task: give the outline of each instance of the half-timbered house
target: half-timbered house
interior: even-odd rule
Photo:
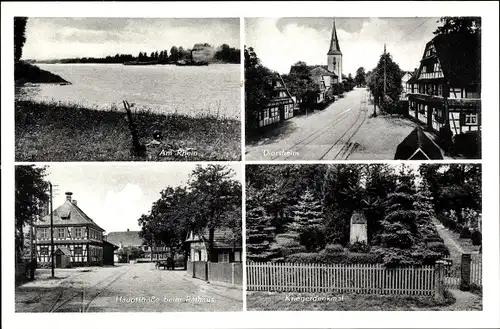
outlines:
[[[278,73],[273,73],[268,82],[272,85],[272,93],[271,98],[265,107],[260,110],[258,116],[258,124],[260,128],[271,124],[276,123],[292,118],[295,103],[282,78]]]
[[[66,201],[60,206],[53,211],[53,234],[55,267],[103,265],[103,234],[104,230],[98,225],[78,207],[76,200],[72,200],[72,192],[66,192]],[[51,216],[50,213],[35,221],[36,241],[36,252],[38,265],[42,267],[50,266],[51,262]]]
[[[418,69],[415,76],[411,79],[409,84],[411,89],[408,93],[410,115],[434,131],[453,136],[471,131],[477,131],[481,129],[481,49],[480,38],[474,35],[455,34],[439,35],[427,43]]]

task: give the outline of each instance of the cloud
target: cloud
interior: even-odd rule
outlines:
[[[139,229],[137,220],[144,213],[144,207],[141,201],[144,195],[143,191],[139,185],[127,183],[124,188],[117,192],[113,190],[108,191],[106,195],[101,213],[97,222],[106,223],[106,230],[107,232],[119,230],[123,230],[125,226],[131,230],[135,230]]]
[[[141,51],[150,52],[163,49],[169,49],[174,45],[189,48],[196,43],[208,43],[218,46],[225,43],[233,47],[240,47],[239,18],[186,18],[178,19],[140,18],[29,18],[26,29],[26,43],[23,50],[23,59],[43,59],[77,57],[101,57],[115,54],[118,52],[136,55]]]
[[[394,60],[404,70],[411,70],[418,66],[425,45],[433,36],[432,32],[436,27],[437,18],[338,18],[336,22],[337,33],[343,57],[343,73],[347,75],[350,73],[354,75],[358,67],[362,66],[369,70],[375,67],[383,51],[385,43]],[[252,46],[264,65],[281,73],[288,73],[291,65],[299,60],[311,64],[327,64],[327,53],[331,37],[332,18],[252,18],[245,20],[246,32],[245,42],[247,46]]]

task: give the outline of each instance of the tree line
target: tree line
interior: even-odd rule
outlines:
[[[246,221],[247,259],[255,261],[275,261],[329,263],[383,263],[388,266],[432,264],[449,253],[434,225],[435,218],[443,216],[452,220],[450,212],[480,212],[480,167],[476,165],[422,165],[416,170],[404,165],[394,166],[381,164],[361,165],[259,165],[247,166],[247,217]],[[351,242],[350,237],[350,222],[353,214],[366,217],[367,243]],[[456,219],[458,224],[471,230],[477,230],[473,220]],[[468,197],[469,203],[460,203]]]
[[[121,64],[134,61],[143,62],[154,62],[160,64],[170,64],[175,63],[180,60],[190,60],[192,51],[196,52],[201,51],[205,48],[212,50],[206,54],[204,60],[209,62],[230,63],[240,64],[240,50],[225,44],[221,45],[215,51],[209,43],[204,43],[200,44],[196,44],[193,48],[188,48],[186,49],[181,46],[173,46],[168,50],[156,50],[149,53],[141,50],[137,56],[130,54],[117,54],[100,58],[91,57],[73,58],[35,61],[39,63],[63,63],[67,64],[74,63],[114,64]]]
[[[141,229],[140,236],[144,239],[144,244],[149,246],[153,249],[157,246],[163,246],[169,249],[172,260],[177,255],[185,255],[186,260],[189,251],[185,243],[186,238],[191,231],[199,235],[206,230],[208,234],[207,238],[208,242],[207,253],[209,260],[213,260],[216,255],[213,252],[215,230],[225,228],[232,232],[229,240],[236,246],[241,246],[241,208],[242,202],[241,195],[241,183],[234,178],[235,172],[231,169],[222,165],[208,165],[204,167],[198,165],[193,171],[186,186],[167,186],[160,193],[160,198],[154,202],[149,212],[141,216],[138,220]]]

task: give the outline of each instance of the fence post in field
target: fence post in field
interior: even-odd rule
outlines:
[[[470,290],[471,278],[471,254],[469,253],[464,253],[463,255],[462,253],[461,264],[461,271],[460,290],[461,290],[465,291]]]
[[[445,262],[440,260],[439,260],[435,262],[434,281],[434,289],[435,287],[434,299],[438,302],[443,302],[445,298],[444,297],[444,289],[445,291],[444,280]]]

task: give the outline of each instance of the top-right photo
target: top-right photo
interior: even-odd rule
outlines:
[[[246,160],[444,160],[481,158],[481,17],[333,18],[287,18],[245,18],[245,104]]]

